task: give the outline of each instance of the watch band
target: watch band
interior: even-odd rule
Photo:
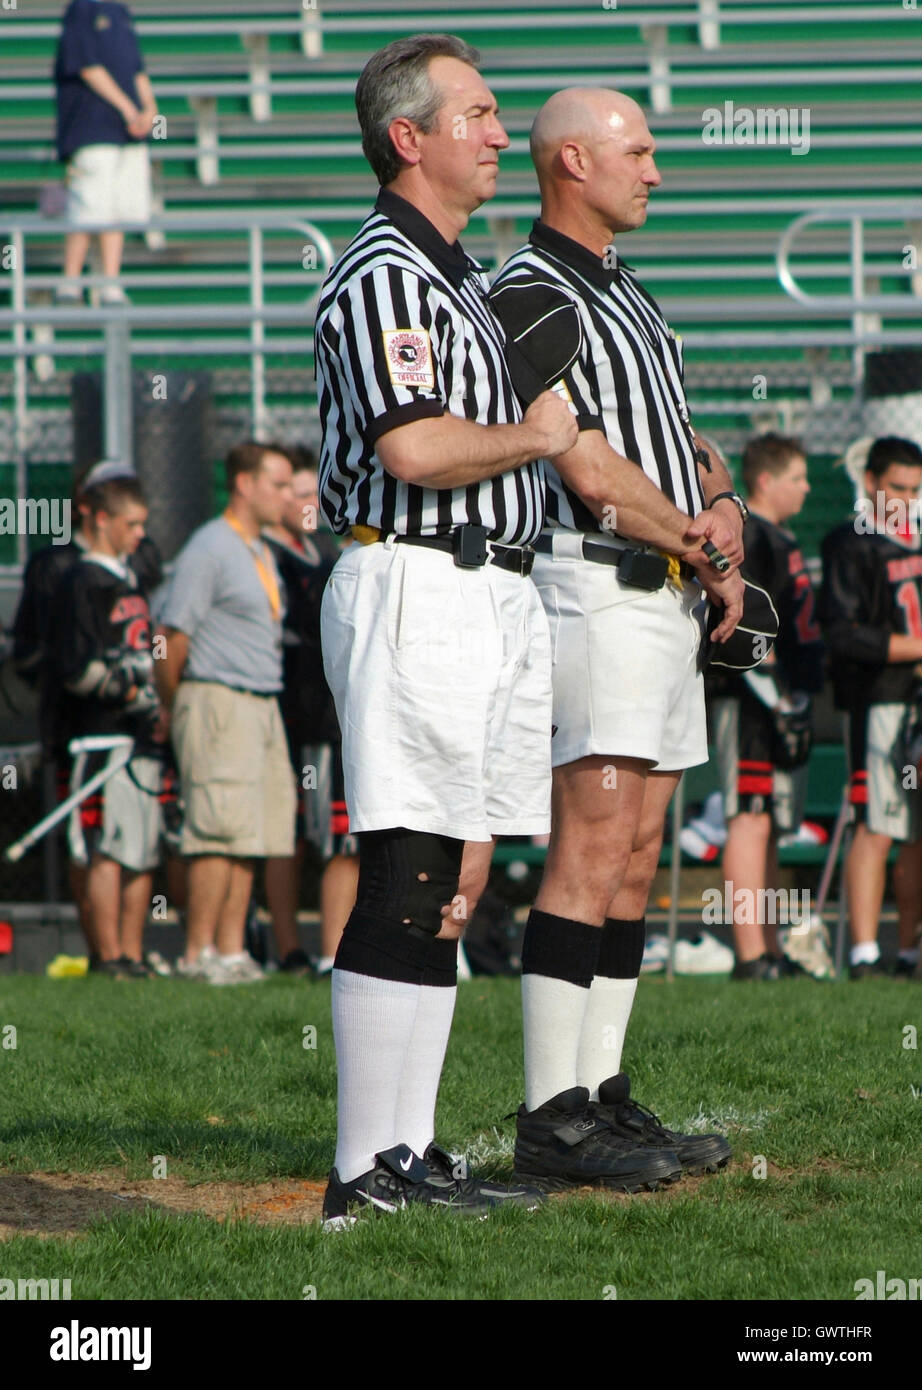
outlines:
[[[712,506],[718,501],[724,499],[728,499],[732,501],[737,508],[744,523],[749,519],[749,509],[742,497],[737,493],[733,491],[725,491],[710,499],[708,506]]]

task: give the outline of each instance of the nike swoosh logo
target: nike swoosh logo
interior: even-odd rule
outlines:
[[[401,1169],[405,1172],[407,1172],[412,1164],[413,1160],[413,1156],[412,1153],[406,1162],[402,1160],[399,1161]]]
[[[357,1194],[374,1206],[384,1211],[393,1212],[405,1206],[405,1202],[391,1203],[376,1197],[369,1193],[362,1190],[357,1190]]]

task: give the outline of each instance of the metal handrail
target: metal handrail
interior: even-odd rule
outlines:
[[[847,313],[851,318],[856,341],[853,347],[853,378],[856,389],[861,385],[866,347],[861,339],[862,331],[868,327],[867,316],[885,313],[889,315],[922,317],[922,297],[918,294],[866,294],[865,223],[870,222],[889,222],[922,223],[922,200],[894,200],[882,200],[871,207],[845,202],[838,206],[815,210],[799,215],[782,233],[776,253],[776,270],[779,283],[791,299],[818,315]],[[835,222],[846,224],[850,227],[850,255],[849,274],[852,291],[846,295],[812,295],[798,283],[790,267],[791,250],[797,236],[804,227]],[[922,327],[916,333],[914,341],[922,344]]]
[[[132,329],[144,323],[163,326],[239,323],[248,325],[248,353],[251,365],[251,397],[254,434],[263,430],[267,417],[265,394],[265,353],[272,344],[266,340],[266,324],[310,322],[312,300],[296,305],[266,305],[263,257],[265,232],[296,232],[317,248],[317,266],[304,272],[305,284],[319,284],[334,261],[333,247],[326,235],[309,220],[256,209],[235,222],[233,213],[169,213],[143,224],[121,223],[83,230],[119,230],[140,232],[215,231],[243,234],[248,239],[248,303],[239,305],[199,306],[26,307],[26,295],[33,282],[26,272],[26,238],[31,232],[66,235],[74,226],[62,219],[46,219],[36,216],[0,216],[0,237],[8,238],[13,253],[6,273],[10,276],[12,309],[0,311],[0,324],[12,327],[12,344],[0,344],[0,354],[13,357],[13,379],[16,480],[19,496],[26,496],[29,435],[28,356],[75,355],[75,343],[28,343],[27,328],[31,323],[102,329],[104,366],[103,388],[106,452],[111,456],[130,459],[132,451],[130,365],[134,352],[146,350],[143,341],[133,340]],[[26,561],[27,537],[17,536],[17,560]],[[186,277],[189,288],[196,287],[194,271]],[[235,355],[247,349],[236,343]]]
[[[906,296],[891,294],[866,295],[864,291],[865,273],[863,227],[866,222],[922,221],[922,200],[883,200],[869,208],[846,203],[838,207],[818,209],[800,215],[786,228],[780,239],[776,255],[777,279],[789,296],[804,305],[821,312],[829,310],[844,310],[850,313],[863,311],[900,313],[906,307]],[[811,295],[799,285],[790,268],[790,255],[793,242],[802,228],[819,223],[848,223],[851,227],[851,252],[849,272],[854,292],[849,295]],[[922,303],[909,307],[917,314],[922,308]]]

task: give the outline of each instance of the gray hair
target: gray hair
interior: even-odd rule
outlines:
[[[363,151],[381,185],[387,185],[396,178],[403,166],[389,135],[389,127],[394,118],[403,117],[412,121],[425,133],[431,133],[437,127],[437,116],[444,99],[443,93],[429,78],[428,67],[432,59],[442,56],[451,57],[476,68],[480,62],[480,53],[458,37],[446,34],[420,34],[394,41],[374,54],[365,66],[356,85],[355,101],[361,131]]]

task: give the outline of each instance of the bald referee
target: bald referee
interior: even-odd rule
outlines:
[[[632,1102],[620,1059],[644,946],[646,900],[659,857],[665,812],[682,770],[707,760],[704,692],[699,665],[703,588],[725,611],[716,637],[728,637],[741,612],[742,583],[736,571],[722,577],[703,553],[663,540],[662,525],[706,536],[735,564],[741,559],[743,507],[723,466],[705,453],[690,424],[684,391],[680,346],[657,306],[614,249],[615,237],[644,225],[650,192],[661,182],[646,121],[635,101],[615,92],[588,88],[561,91],[544,104],[532,126],[531,147],[542,195],[541,219],[495,280],[491,299],[509,337],[545,383],[574,405],[580,426],[579,442],[566,459],[566,477],[548,468],[548,527],[538,541],[534,576],[550,619],[554,653],[553,824],[544,878],[526,930],[523,953],[526,1100],[519,1113],[516,1172],[549,1187],[588,1182],[627,1187],[655,1186],[662,1177],[656,1153],[678,1160],[671,1177],[718,1168],[730,1155],[720,1135],[686,1136],[665,1130],[650,1113]],[[623,481],[615,513],[593,506],[593,479],[603,468],[619,468]],[[615,1176],[600,1140],[607,1131],[630,1146]],[[655,494],[658,505],[637,507],[635,496],[641,482]]]
[[[321,422],[320,501],[332,530],[354,536],[330,575],[321,612],[324,664],[342,728],[346,800],[361,859],[358,894],[334,963],[332,1004],[338,1068],[338,1136],[323,1212],[327,1224],[346,1224],[356,1206],[391,1212],[412,1202],[477,1213],[508,1200],[534,1205],[539,1194],[466,1179],[434,1141],[434,1108],[455,1000],[457,940],[486,880],[494,835],[536,833],[548,827],[550,779],[550,651],[546,616],[529,574],[545,511],[542,457],[555,457],[575,444],[578,429],[569,408],[550,391],[541,392],[523,417],[505,364],[503,332],[490,310],[485,276],[456,240],[472,211],[495,193],[498,153],[509,144],[473,50],[452,35],[424,35],[395,41],[369,59],[355,91],[364,151],[382,187],[374,210],[327,278],[318,307],[315,347]]]

